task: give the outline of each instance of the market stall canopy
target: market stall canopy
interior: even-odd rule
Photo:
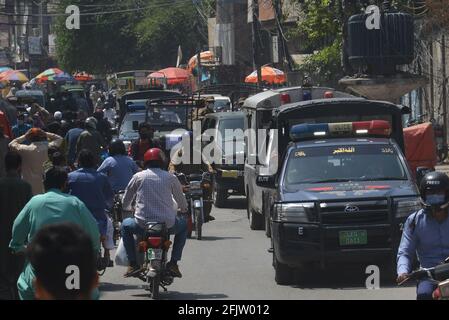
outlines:
[[[40,83],[50,81],[60,82],[61,81],[75,81],[75,79],[69,74],[57,68],[52,68],[46,70],[34,78],[38,81],[36,82]]]
[[[0,74],[0,81],[5,82],[28,82],[29,80],[25,74],[19,71],[15,70],[8,70],[1,73]]]
[[[203,51],[205,52],[201,52],[200,55],[201,64],[215,63],[215,57],[213,53],[214,52],[208,51]],[[188,65],[188,70],[190,71],[197,67],[198,62],[198,58],[197,55],[195,55],[189,60]]]
[[[286,76],[284,72],[278,69],[268,66],[263,66],[261,69],[262,77],[262,81],[271,84],[281,84],[286,82]],[[245,83],[257,83],[258,79],[257,78],[258,76],[257,71],[255,71],[245,78]]]
[[[79,73],[75,73],[74,76],[75,80],[80,81],[90,81],[94,79],[95,78],[91,75],[85,72],[77,72]]]
[[[150,74],[149,76],[148,74],[148,79],[154,78],[158,79],[161,78],[165,78],[167,79],[167,83],[168,85],[172,85],[181,84],[188,80],[190,76],[190,74],[187,70],[179,68],[171,67],[169,67]]]

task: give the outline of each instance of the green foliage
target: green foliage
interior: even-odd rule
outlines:
[[[168,0],[164,1],[158,0],[141,1],[131,0],[104,0],[100,1],[86,0],[61,0],[59,12],[65,12],[65,8],[69,5],[79,5],[81,10],[81,28],[77,30],[68,30],[65,26],[66,17],[59,17],[56,26],[56,49],[58,61],[62,68],[68,71],[83,70],[94,73],[105,73],[130,69],[155,69],[160,67],[173,66],[176,62],[178,45],[182,45],[184,60],[197,51],[199,43],[204,43],[205,39],[201,37],[201,33],[207,34],[205,24],[198,24],[198,17],[194,6],[191,2]],[[85,14],[102,11],[124,11],[111,13],[90,15]],[[142,9],[137,11],[125,11],[135,7],[139,4]],[[97,7],[102,4],[111,6]]]

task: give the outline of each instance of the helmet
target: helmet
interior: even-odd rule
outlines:
[[[60,111],[56,111],[54,114],[54,119],[57,120],[61,120],[62,118],[62,113]]]
[[[85,120],[85,124],[87,128],[89,128],[96,129],[97,124],[97,120],[93,117],[89,117]]]
[[[153,161],[159,161],[163,162],[165,160],[165,156],[162,150],[158,148],[152,148],[145,152],[144,157],[144,162]]]
[[[122,140],[118,139],[113,139],[110,144],[109,147],[109,153],[111,156],[118,155],[126,155],[126,148]]]
[[[449,177],[445,173],[436,171],[427,173],[422,179],[420,183],[420,192],[423,205],[428,208],[437,209],[441,209],[446,208],[449,204]],[[436,193],[444,193],[440,195]],[[428,193],[433,193],[429,196]]]

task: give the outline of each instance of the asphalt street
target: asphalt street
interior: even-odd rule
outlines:
[[[179,265],[184,277],[175,280],[166,293],[161,291],[161,299],[189,300],[204,299],[214,299],[297,300],[308,299],[317,300],[336,299],[347,300],[356,299],[370,300],[385,299],[389,300],[402,299],[415,299],[415,288],[411,285],[404,287],[398,287],[391,281],[381,282],[380,288],[368,290],[365,286],[366,277],[365,266],[339,267],[324,271],[318,271],[312,275],[296,279],[296,284],[288,286],[280,286],[275,283],[272,262],[272,254],[267,251],[271,243],[263,231],[250,231],[243,198],[230,198],[229,208],[221,209],[214,208],[212,214],[216,217],[215,221],[206,224],[203,228],[203,240],[189,239],[184,250],[183,258]],[[101,299],[124,300],[148,299],[148,294],[143,287],[144,283],[137,278],[123,278],[126,267],[117,266],[108,269],[100,279]]]

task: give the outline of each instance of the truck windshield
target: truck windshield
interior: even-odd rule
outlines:
[[[299,148],[292,151],[289,157],[284,175],[286,186],[309,183],[344,182],[351,181],[371,181],[394,180],[407,180],[406,170],[403,165],[394,147],[386,144],[377,144],[375,145],[352,145],[330,146],[319,146]]]

